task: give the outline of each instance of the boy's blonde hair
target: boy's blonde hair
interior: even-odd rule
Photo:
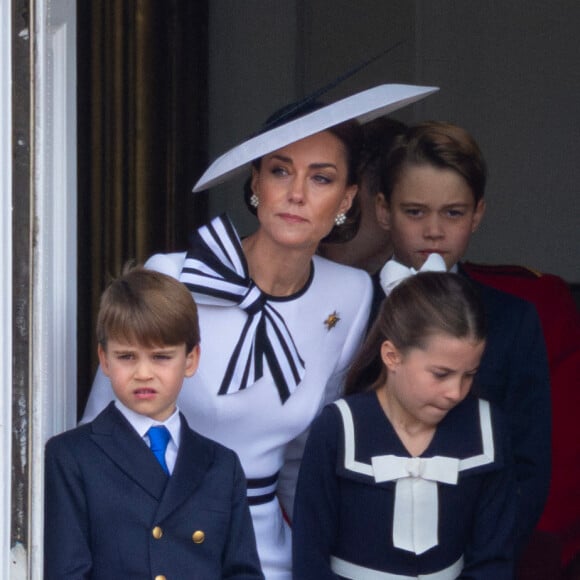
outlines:
[[[133,267],[124,269],[122,276],[112,282],[104,292],[101,298],[96,330],[98,343],[106,350],[109,339],[152,347],[185,343],[187,353],[200,343],[199,325],[196,305],[191,294],[182,283],[167,275],[140,267]]]

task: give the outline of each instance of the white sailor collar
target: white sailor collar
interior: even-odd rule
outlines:
[[[338,459],[337,473],[345,477],[380,486],[395,487],[393,514],[393,546],[417,554],[421,554],[438,545],[438,488],[440,484],[452,486],[457,485],[461,476],[499,469],[502,461],[496,448],[491,406],[488,401],[469,397],[451,412],[439,426],[431,443],[424,454],[419,457],[410,457],[386,418],[385,433],[376,433],[380,428],[382,411],[374,393],[367,393],[350,398],[348,402],[344,399],[334,402],[341,415],[343,430],[343,447]],[[383,454],[381,447],[390,451]]]
[[[488,401],[470,396],[448,414],[438,427],[432,441],[420,458],[431,458],[435,456],[449,457],[458,460],[458,471],[463,475],[485,471],[497,470],[503,466],[501,447],[495,439],[501,435],[495,433],[494,420],[497,409],[491,406]],[[338,471],[343,475],[351,474],[374,480],[372,458],[377,455],[384,455],[387,448],[390,454],[409,459],[413,459],[403,445],[385,416],[374,393],[365,393],[334,402],[341,414],[344,436],[339,447]],[[385,427],[378,434],[377,424]]]

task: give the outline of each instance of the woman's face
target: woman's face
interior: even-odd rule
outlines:
[[[357,191],[357,185],[347,185],[347,155],[344,144],[330,132],[324,131],[291,144],[263,157],[259,169],[253,169],[252,190],[259,200],[257,211],[261,234],[266,234],[275,243],[285,247],[300,248],[314,252],[319,242],[331,231],[337,214],[347,212]]]
[[[391,199],[388,204],[382,195],[377,196],[377,218],[390,232],[395,258],[404,265],[418,269],[422,266],[430,253],[439,253],[444,259],[448,269],[455,265],[465,254],[471,236],[479,224],[484,213],[485,205],[482,199],[476,204],[473,193],[465,179],[456,171],[446,168],[439,168],[427,165],[409,165],[404,168],[392,191]]]

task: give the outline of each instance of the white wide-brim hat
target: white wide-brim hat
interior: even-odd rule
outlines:
[[[209,167],[194,186],[193,191],[198,192],[223,182],[243,170],[248,163],[288,145],[344,122],[355,119],[363,124],[413,103],[439,90],[439,87],[432,87],[398,84],[383,84],[347,97],[252,137],[231,149],[216,159]]]

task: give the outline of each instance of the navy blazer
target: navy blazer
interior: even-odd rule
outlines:
[[[540,321],[535,306],[529,302],[476,281],[470,277],[460,267],[460,273],[470,278],[479,291],[487,315],[488,335],[485,351],[473,387],[475,394],[498,404],[505,410],[511,436],[519,495],[518,524],[519,546],[520,550],[539,520],[548,496],[551,470],[551,406],[549,368],[545,343]]]
[[[474,394],[490,401],[502,408],[508,420],[516,473],[519,509],[517,518],[518,534],[518,549],[522,548],[539,519],[548,495],[551,467],[551,412],[549,370],[545,344],[538,314],[533,304],[509,294],[478,282],[468,275],[459,265],[459,273],[469,278],[478,290],[485,309],[488,328],[486,348],[473,387]],[[375,291],[371,313],[371,323],[377,315],[384,295],[377,274],[372,278]]]
[[[195,578],[199,580],[234,579],[263,579],[257,553],[254,534],[246,496],[245,479],[240,463],[234,452],[192,431],[181,415],[181,440],[174,470],[170,478],[165,474],[147,445],[112,402],[94,421],[52,438],[46,445],[45,542],[45,580],[91,579],[95,580],[163,578],[170,580]]]

